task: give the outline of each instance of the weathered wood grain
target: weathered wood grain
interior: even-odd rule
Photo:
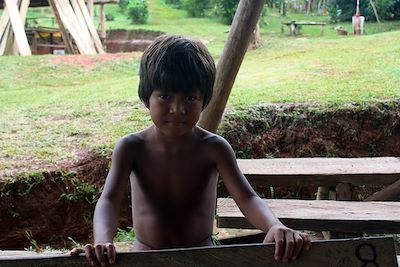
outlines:
[[[252,185],[277,186],[300,185],[309,185],[311,184],[325,186],[335,186],[339,183],[350,183],[354,185],[389,185],[400,179],[400,158],[396,157],[379,157],[375,158],[290,158],[268,159],[239,159],[238,163],[241,170]]]
[[[280,220],[286,225],[292,228],[302,230],[328,231],[332,231],[354,233],[400,233],[400,202],[368,202],[346,201],[312,200],[276,199],[268,199],[267,202],[269,206]],[[219,198],[217,202],[217,226],[223,228],[254,228],[245,218],[232,199],[224,198]]]
[[[85,27],[87,27],[89,32],[90,32],[90,36],[94,43],[95,50],[99,53],[102,54],[106,53],[105,52],[103,48],[102,44],[99,37],[94,25],[93,20],[90,16],[90,15],[87,9],[83,0],[77,0],[78,5],[79,5],[85,21],[86,21]]]
[[[112,266],[126,267],[124,266],[147,267],[167,266],[174,267],[183,266],[208,267],[212,266],[229,267],[265,267],[287,266],[287,264],[276,262],[273,258],[274,248],[274,244],[251,244],[247,245],[237,245],[202,248],[176,249],[156,251],[125,253],[119,253],[117,256],[117,264]],[[294,267],[319,267],[323,266],[336,267],[360,267],[364,266],[397,267],[397,261],[395,253],[393,239],[389,238],[363,238],[359,239],[338,240],[322,241],[314,241],[312,245],[312,250],[308,252],[304,252],[298,260],[291,262],[289,266]],[[0,266],[5,267],[25,267],[29,266],[38,267],[62,267],[66,266],[75,267],[86,266],[84,257],[71,257],[59,255],[59,256],[31,259],[19,259],[0,258]]]
[[[12,27],[17,44],[20,55],[24,56],[28,56],[31,55],[31,52],[29,44],[25,33],[24,26],[22,23],[21,18],[18,7],[16,1],[9,0],[5,0],[5,2],[9,15],[11,22]]]

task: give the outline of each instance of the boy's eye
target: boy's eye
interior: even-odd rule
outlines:
[[[198,98],[194,96],[187,96],[187,100],[190,101],[196,101]]]
[[[169,95],[165,94],[162,94],[158,97],[163,100],[168,100],[169,99]]]

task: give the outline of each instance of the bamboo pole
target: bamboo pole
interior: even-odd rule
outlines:
[[[233,20],[230,32],[222,54],[217,66],[216,80],[215,82],[213,96],[209,104],[202,114],[199,121],[199,126],[215,133],[219,125],[228,99],[237,74],[246,52],[252,35],[261,14],[264,4],[264,0],[241,0]]]

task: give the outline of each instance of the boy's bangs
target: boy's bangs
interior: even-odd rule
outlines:
[[[190,65],[185,68],[182,66],[178,66],[170,66],[160,73],[160,79],[158,83],[155,88],[159,88],[166,91],[178,92],[182,92],[187,93],[196,90],[200,90],[202,94],[204,94],[203,90],[204,84],[201,83],[201,77],[197,69]]]

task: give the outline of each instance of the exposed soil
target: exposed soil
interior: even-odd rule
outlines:
[[[86,68],[90,68],[107,61],[122,59],[138,59],[141,57],[137,54],[131,53],[123,53],[113,54],[105,53],[107,54],[95,55],[97,56],[79,55],[64,55],[54,56],[50,58],[50,62],[56,65],[62,63],[64,63],[74,65],[80,65]]]
[[[309,105],[278,105],[260,106],[231,112],[225,116],[220,132],[232,145],[240,158],[280,157],[302,157],[325,156],[350,157],[375,156],[400,156],[400,103],[395,101],[363,105],[348,105],[344,107],[320,107]],[[73,245],[68,236],[83,244],[91,240],[91,220],[94,208],[109,168],[110,155],[100,155],[86,151],[78,162],[64,165],[65,170],[22,175],[11,182],[0,184],[0,226],[0,248],[18,248],[29,247],[35,242],[40,245],[50,245],[54,247],[67,247]],[[310,199],[315,197],[315,187],[304,187],[300,188],[275,188],[275,195],[279,197],[294,197]],[[127,192],[119,226],[124,227],[131,225],[129,197]],[[358,188],[359,198],[364,198],[379,189],[373,188]],[[257,188],[263,195],[270,196],[269,188]],[[219,195],[225,194],[221,189]]]

